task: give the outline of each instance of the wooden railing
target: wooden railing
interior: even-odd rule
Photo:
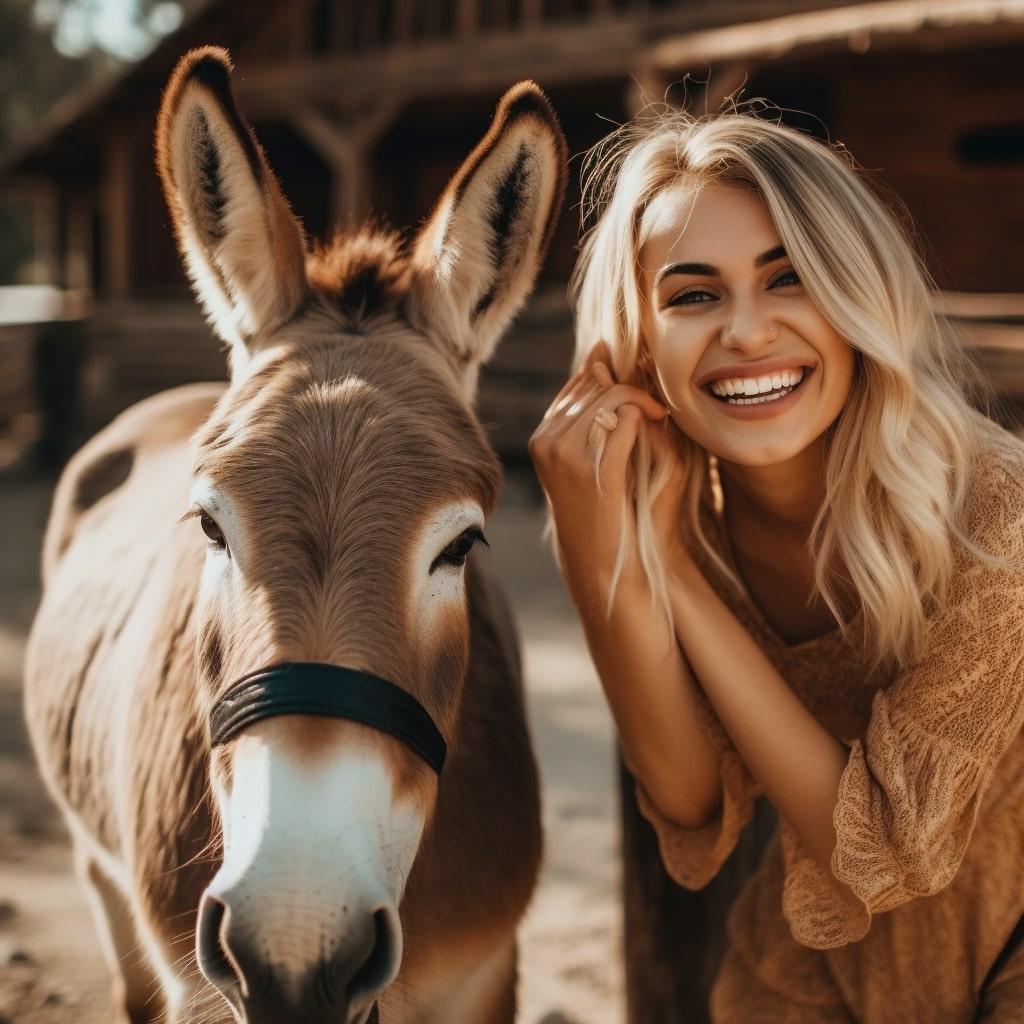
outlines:
[[[329,50],[338,53],[362,53],[376,49],[403,48],[419,44],[499,33],[529,32],[550,24],[580,23],[614,14],[627,15],[631,12],[680,5],[680,0],[524,0],[394,0],[374,4],[320,0],[314,6],[314,19],[330,41]]]

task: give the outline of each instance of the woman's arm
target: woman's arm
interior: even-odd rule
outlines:
[[[606,366],[586,363],[567,382],[530,440],[530,451],[557,527],[562,574],[579,612],[592,657],[614,717],[626,755],[651,800],[665,816],[686,827],[711,817],[722,798],[717,755],[697,720],[697,685],[683,658],[670,625],[654,602],[633,541],[621,573],[611,616],[606,615],[610,585],[628,505],[626,478],[629,460],[643,421],[663,419],[666,409],[639,388],[612,384]],[[618,419],[599,452],[594,446],[594,423],[601,409]]]
[[[750,634],[720,598],[691,559],[677,557],[675,577],[669,584],[676,634],[704,692],[743,759],[777,809],[842,895],[854,900],[853,894],[831,871],[831,857],[837,841],[832,819],[849,751],[825,729],[803,705]]]
[[[668,818],[684,827],[695,828],[712,818],[721,802],[722,792],[717,755],[700,726],[697,715],[698,685],[660,608],[655,606],[646,585],[619,586],[611,616],[606,616],[607,596],[600,588],[574,596],[592,658],[614,718],[626,758],[655,806]]]

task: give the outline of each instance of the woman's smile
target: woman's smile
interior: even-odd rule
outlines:
[[[780,415],[796,406],[815,370],[813,365],[799,365],[791,368],[752,367],[745,373],[730,372],[729,376],[714,375],[713,379],[701,385],[702,392],[714,403],[717,412],[740,420],[765,419]]]

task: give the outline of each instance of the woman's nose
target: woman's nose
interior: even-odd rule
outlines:
[[[723,327],[721,340],[723,347],[741,352],[746,355],[754,355],[778,339],[779,329],[763,311],[749,306],[736,308],[728,322]]]

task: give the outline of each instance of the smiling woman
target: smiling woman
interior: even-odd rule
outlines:
[[[665,867],[682,886],[699,890],[720,870],[763,793],[777,809],[781,827],[728,915],[729,948],[711,993],[711,1018],[719,1024],[936,1022],[1014,1021],[1024,998],[1024,952],[1014,946],[1024,893],[995,899],[993,879],[1017,882],[1024,872],[1024,495],[1024,445],[974,409],[981,385],[952,328],[932,307],[929,278],[899,222],[866,184],[847,154],[776,123],[736,111],[697,120],[679,111],[622,129],[592,155],[588,185],[592,222],[575,276],[579,367],[555,400],[530,444],[556,529],[559,558],[636,782],[639,807],[656,829]]]

